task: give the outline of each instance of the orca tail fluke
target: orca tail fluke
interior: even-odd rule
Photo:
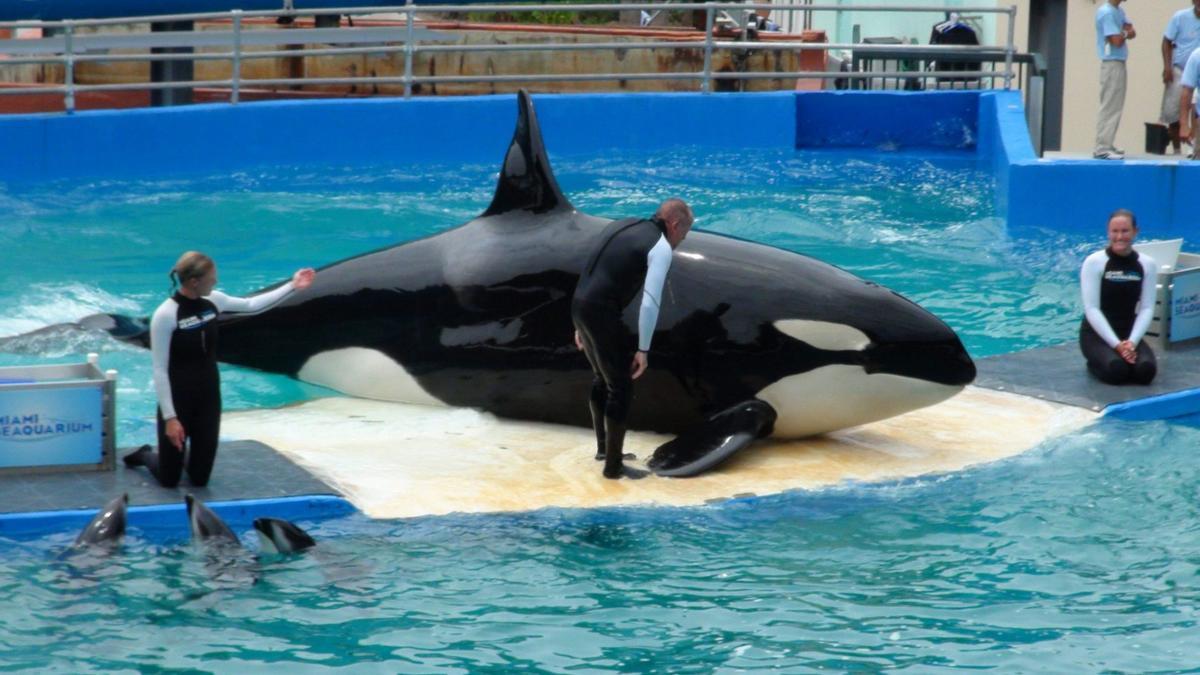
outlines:
[[[84,330],[103,330],[115,339],[147,348],[149,348],[149,319],[115,314],[95,314],[82,318],[77,324]]]
[[[149,349],[149,318],[139,318],[116,314],[92,314],[72,323],[55,324],[17,335],[0,338],[0,352],[22,354],[40,354],[65,350],[69,352],[88,351],[101,348],[95,341],[95,334],[102,332],[115,339]]]
[[[502,165],[493,201],[481,217],[499,215],[510,211],[519,210],[541,213],[559,209],[570,209],[574,208],[560,190],[548,160],[536,115],[531,98],[527,91],[521,90],[518,94],[518,115],[516,129]]]
[[[712,469],[757,439],[767,436],[772,432],[778,414],[768,403],[754,399],[736,405],[712,416],[698,427],[657,448],[647,465],[656,475],[671,477],[691,477]]]

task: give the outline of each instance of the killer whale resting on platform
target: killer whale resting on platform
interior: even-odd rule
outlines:
[[[492,203],[478,218],[439,234],[346,259],[320,269],[317,282],[260,314],[221,317],[221,361],[292,376],[355,396],[402,402],[474,407],[508,418],[590,426],[587,402],[592,374],[584,357],[574,346],[569,306],[579,272],[608,220],[578,212],[560,190],[550,166],[529,94],[519,93],[517,129],[505,156]],[[629,428],[680,434],[658,450],[648,464],[660,475],[687,476],[707,470],[762,436],[797,438],[868,423],[941,402],[974,380],[975,367],[956,334],[934,315],[892,291],[807,256],[748,241],[696,231],[677,249],[667,282],[647,373],[636,383]],[[147,343],[138,319],[99,315],[85,320],[125,341]],[[639,298],[623,314],[632,345]]]

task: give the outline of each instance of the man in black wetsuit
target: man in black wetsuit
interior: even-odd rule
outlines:
[[[639,478],[646,474],[623,466],[623,444],[633,381],[645,371],[666,277],[670,266],[672,251],[686,238],[694,219],[690,207],[681,199],[673,198],[662,202],[652,219],[628,219],[616,221],[608,226],[584,267],[573,297],[572,310],[576,344],[585,353],[594,374],[589,404],[597,440],[597,458],[605,461],[603,476],[614,479],[624,476]],[[622,321],[622,311],[633,299],[640,289],[643,295],[639,313],[637,351],[632,350],[627,331]]]

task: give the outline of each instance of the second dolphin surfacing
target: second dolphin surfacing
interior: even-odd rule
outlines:
[[[222,361],[289,375],[357,396],[394,401],[479,408],[503,417],[590,426],[587,402],[592,376],[584,356],[574,348],[569,306],[580,269],[608,220],[579,213],[561,192],[549,164],[530,96],[519,94],[517,128],[503,162],[492,203],[479,218],[433,236],[368,253],[320,268],[315,285],[256,315],[222,316],[220,355]],[[696,231],[676,250],[645,376],[636,383],[629,427],[684,435],[651,464],[662,474],[686,475],[706,469],[762,435],[796,438],[868,423],[942,401],[975,379],[975,367],[956,334],[938,318],[892,291],[807,256],[748,241]],[[635,299],[624,315],[632,346],[639,300]]]

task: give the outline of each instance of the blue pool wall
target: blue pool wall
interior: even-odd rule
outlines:
[[[807,148],[855,148],[885,152],[947,152],[972,157],[990,167],[996,176],[995,204],[1014,235],[1031,228],[1076,232],[1096,232],[1113,209],[1126,207],[1138,213],[1144,237],[1195,236],[1193,195],[1200,194],[1200,163],[1037,159],[1028,138],[1020,92],[947,91],[943,92],[783,92],[740,94],[586,94],[534,96],[551,156],[638,149],[665,150],[678,146]],[[271,165],[354,164],[427,160],[499,163],[512,132],[516,112],[515,95],[463,97],[286,101],[8,116],[0,117],[0,180],[9,183],[78,178],[154,177],[231,171]]]
[[[960,157],[987,167],[995,176],[995,204],[1013,236],[1042,229],[1093,235],[1099,244],[1106,216],[1118,207],[1134,210],[1145,238],[1190,237],[1186,250],[1196,250],[1197,230],[1189,203],[1200,191],[1200,163],[1038,159],[1031,146],[1020,91],[874,92],[783,92],[740,94],[606,94],[536,95],[534,100],[550,156],[588,156],[631,149],[665,151],[685,146],[732,150],[748,147],[930,154]],[[517,108],[515,95],[492,96],[285,101],[7,116],[0,117],[0,180],[11,188],[24,183],[59,180],[181,177],[277,166],[379,165],[391,162],[469,162],[499,165],[512,135]],[[1113,411],[1125,415],[1147,415],[1147,411]]]
[[[1103,409],[1104,416],[1130,421],[1145,421],[1167,419],[1194,415],[1200,411],[1200,389],[1188,389],[1168,394],[1112,404]]]
[[[234,532],[240,535],[250,531],[255,519],[261,517],[277,518],[305,524],[348,516],[358,512],[351,503],[341,497],[325,495],[207,502],[208,506],[224,520]],[[0,514],[0,538],[19,541],[61,532],[81,531],[97,513],[96,509],[8,513]],[[182,541],[189,538],[189,527],[186,507],[181,501],[173,504],[130,506],[127,512],[128,527],[137,530],[143,537],[160,542]]]
[[[1013,163],[1009,168],[1009,204],[1007,218],[1011,229],[1038,228],[1065,231],[1102,232],[1108,215],[1117,208],[1128,208],[1137,214],[1142,237],[1147,238],[1188,238],[1195,244],[1200,238],[1200,229],[1196,225],[1200,212],[1195,195],[1200,194],[1200,165],[1188,162],[1073,160],[1027,160]]]
[[[0,141],[7,150],[0,158],[0,179],[9,183],[69,178],[126,178],[242,170],[258,166],[322,164],[377,164],[389,161],[421,162],[426,160],[500,163],[513,132],[517,108],[514,95],[477,97],[259,102],[233,106],[225,104],[0,117]],[[552,156],[636,148],[663,149],[675,146],[795,147],[795,94],[784,92],[764,95],[551,95],[534,97],[544,137]]]

